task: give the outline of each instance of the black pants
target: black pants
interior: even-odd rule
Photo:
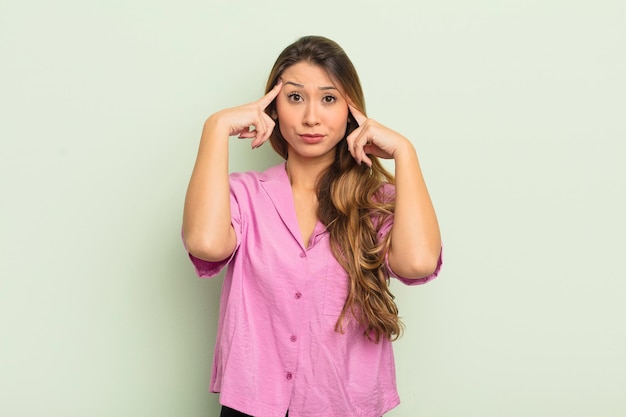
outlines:
[[[228,407],[224,406],[222,406],[220,417],[254,417],[249,415],[248,415]],[[288,411],[286,415],[285,417],[288,417]]]

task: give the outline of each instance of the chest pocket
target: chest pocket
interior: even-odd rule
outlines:
[[[343,308],[347,298],[349,285],[348,276],[346,272],[334,258],[328,262],[328,270],[325,278],[324,299],[324,306],[323,310],[325,315],[339,316]]]

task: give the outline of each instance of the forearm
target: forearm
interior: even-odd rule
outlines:
[[[436,267],[441,248],[440,232],[436,214],[423,177],[417,154],[413,146],[408,142],[395,153],[396,199],[394,222],[391,233],[391,244],[389,252],[389,262],[392,269],[395,273],[408,278],[418,278],[430,275]]]
[[[187,249],[195,256],[210,261],[217,261],[227,258],[235,247],[235,236],[231,225],[230,194],[228,179],[228,131],[222,128],[214,114],[205,123],[196,161],[188,187],[184,206],[183,227],[183,234]]]

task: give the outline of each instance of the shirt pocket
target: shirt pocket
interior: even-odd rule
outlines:
[[[324,296],[323,300],[324,304],[323,310],[325,315],[340,316],[348,295],[349,281],[348,275],[342,267],[338,264],[335,266],[329,266],[325,281]]]

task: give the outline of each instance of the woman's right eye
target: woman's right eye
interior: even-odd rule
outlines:
[[[302,100],[302,98],[300,94],[296,93],[290,93],[288,96],[291,101],[296,102],[301,102]]]

